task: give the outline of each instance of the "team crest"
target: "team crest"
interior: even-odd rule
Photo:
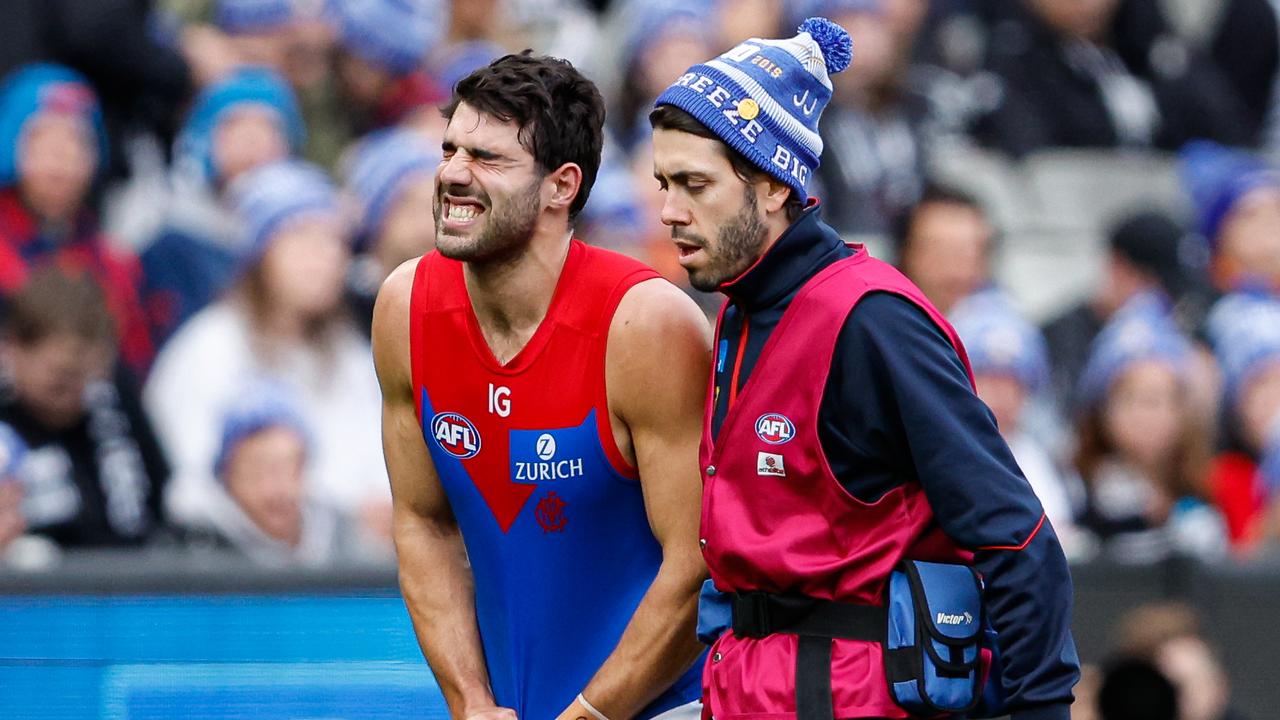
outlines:
[[[467,459],[473,457],[479,452],[481,445],[480,435],[474,424],[462,415],[452,412],[441,412],[434,416],[431,423],[431,435],[442,450],[458,459]]]
[[[791,440],[795,433],[795,428],[792,422],[786,417],[777,413],[766,413],[758,418],[755,424],[755,429],[758,437],[766,443],[773,445],[781,445]]]
[[[558,532],[563,532],[567,522],[564,510],[566,503],[553,491],[548,491],[538,504],[535,510],[535,518],[545,533]]]

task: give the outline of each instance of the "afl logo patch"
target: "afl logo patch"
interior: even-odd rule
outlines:
[[[458,413],[450,412],[441,412],[434,416],[431,423],[432,436],[442,450],[459,459],[467,459],[473,457],[479,452],[481,444],[480,435],[472,422]]]
[[[795,428],[791,421],[783,415],[776,413],[768,413],[759,417],[754,425],[758,437],[766,443],[773,445],[781,445],[791,440],[795,433]]]

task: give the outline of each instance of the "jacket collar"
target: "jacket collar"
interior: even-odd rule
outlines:
[[[820,220],[819,204],[816,199],[811,199],[808,206],[798,219],[787,228],[769,250],[739,276],[722,284],[718,289],[745,312],[751,313],[774,306],[791,296],[816,273],[848,252],[847,247],[836,232]]]

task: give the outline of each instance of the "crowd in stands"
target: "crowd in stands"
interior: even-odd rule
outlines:
[[[576,231],[583,239],[642,258],[679,285],[687,285],[658,214],[663,198],[652,175],[647,114],[655,96],[689,66],[750,37],[785,37],[805,16],[823,14],[849,29],[856,49],[821,128],[826,147],[815,189],[825,219],[851,240],[864,240],[899,265],[952,321],[968,349],[978,387],[1073,560],[1256,557],[1280,546],[1280,172],[1266,159],[1280,153],[1280,15],[1270,0],[35,0],[7,0],[0,8],[0,552],[12,562],[77,548],[212,543],[270,565],[320,565],[390,557],[390,501],[380,444],[380,400],[367,341],[374,297],[388,273],[434,245],[434,174],[440,158],[441,106],[456,81],[500,55],[528,48],[569,58],[600,84],[609,102],[604,163]],[[1027,239],[1007,231],[974,188],[934,177],[935,159],[957,148],[980,148],[1012,165],[1047,149],[1168,154],[1186,201],[1177,208],[1136,207],[1109,222],[1089,292],[1033,316],[1001,273],[997,258]],[[720,300],[689,290],[710,312]]]

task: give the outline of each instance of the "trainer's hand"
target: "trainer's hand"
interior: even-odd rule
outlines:
[[[467,715],[465,720],[519,720],[514,710],[506,708],[495,707]]]

